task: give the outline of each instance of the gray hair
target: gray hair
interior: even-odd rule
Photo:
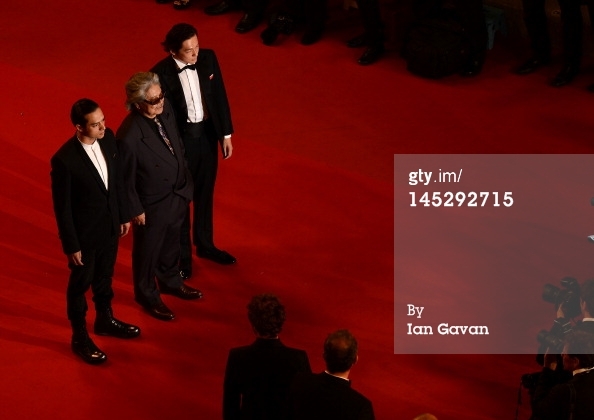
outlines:
[[[150,72],[140,72],[133,75],[127,82],[125,86],[126,94],[127,98],[125,103],[127,110],[133,109],[133,105],[141,102],[146,99],[146,93],[149,88],[154,85],[160,85],[159,78],[157,74]]]

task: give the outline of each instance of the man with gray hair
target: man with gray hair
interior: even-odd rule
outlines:
[[[165,98],[156,73],[143,72],[134,74],[126,83],[127,107],[131,111],[117,131],[123,168],[125,192],[133,225],[133,237],[132,264],[135,300],[157,319],[174,320],[174,314],[161,300],[160,294],[170,294],[183,299],[200,299],[202,295],[200,291],[184,285],[178,267],[180,252],[180,229],[188,204],[192,199],[193,184],[184,156],[185,150],[178,133],[173,110]]]
[[[346,329],[342,329],[329,334],[325,341],[323,357],[326,364],[326,370],[318,374],[299,374],[294,378],[289,395],[289,420],[326,420],[330,419],[343,420],[374,420],[374,414],[371,401],[358,392],[351,388],[349,377],[351,367],[358,361],[358,343],[354,336]]]

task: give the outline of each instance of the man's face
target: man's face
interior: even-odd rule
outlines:
[[[105,118],[102,109],[98,108],[93,112],[85,115],[86,124],[83,126],[77,124],[76,127],[81,136],[96,139],[100,139],[104,137],[105,133]]]
[[[199,44],[198,39],[196,35],[193,36],[182,43],[180,50],[176,51],[171,51],[174,58],[187,64],[195,64],[197,60],[199,49]]]
[[[164,96],[161,89],[159,85],[155,84],[148,89],[146,93],[145,100],[137,104],[139,109],[142,114],[149,118],[154,118],[163,112],[164,100]]]

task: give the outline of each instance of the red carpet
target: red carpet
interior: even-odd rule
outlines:
[[[0,405],[5,419],[215,419],[220,418],[222,380],[228,348],[252,341],[244,305],[254,293],[272,292],[280,296],[288,308],[288,320],[281,338],[286,344],[306,349],[314,370],[322,370],[321,345],[326,334],[337,328],[350,328],[360,341],[360,360],[351,373],[355,387],[373,401],[377,419],[409,419],[428,410],[444,420],[513,419],[520,375],[536,369],[532,356],[488,355],[393,355],[393,155],[401,153],[592,153],[591,97],[582,87],[594,81],[588,65],[573,85],[557,90],[545,86],[555,67],[523,79],[508,73],[517,59],[497,40],[481,76],[470,81],[454,77],[438,82],[412,77],[395,51],[368,69],[354,63],[360,52],[344,48],[344,41],[360,31],[355,16],[348,16],[333,2],[328,30],[321,43],[303,48],[294,35],[273,48],[262,46],[258,36],[262,28],[242,36],[233,32],[239,13],[210,18],[200,10],[209,3],[195,0],[193,8],[181,13],[151,0],[56,0],[49,2],[8,2],[0,7],[2,92],[1,177],[0,257],[2,261],[0,308]],[[95,341],[109,356],[108,364],[98,367],[84,365],[69,350],[70,329],[65,314],[66,260],[59,246],[49,190],[49,158],[73,131],[67,115],[72,103],[83,96],[98,100],[113,130],[125,116],[123,84],[133,73],[147,69],[164,55],[159,44],[167,29],[183,20],[198,26],[201,46],[215,49],[224,74],[235,125],[233,158],[220,164],[216,200],[216,243],[239,258],[236,266],[226,267],[195,259],[195,277],[188,283],[206,294],[201,303],[166,299],[178,318],[169,324],[150,318],[132,301],[130,237],[122,241],[114,280],[116,316],[142,327],[142,337],[129,343],[99,336]],[[540,279],[523,279],[534,284],[535,296],[542,286]]]

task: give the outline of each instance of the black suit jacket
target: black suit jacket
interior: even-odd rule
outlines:
[[[135,217],[145,212],[149,207],[164,202],[172,193],[185,198],[188,202],[192,199],[193,189],[193,183],[184,156],[185,151],[179,136],[173,111],[167,100],[165,100],[163,113],[159,116],[174,150],[175,155],[171,154],[158,134],[149,124],[153,123],[136,111],[132,111],[124,120],[117,131],[118,142],[123,168],[124,192],[128,202],[130,216]]]
[[[225,373],[223,403],[223,419],[228,420],[240,419],[267,420],[286,420],[286,402],[288,390],[293,377],[299,372],[311,372],[308,358],[305,351],[288,347],[283,344],[277,339],[262,339],[258,338],[253,344],[232,349],[229,354]]]
[[[107,165],[109,189],[106,189],[98,171],[75,135],[70,139],[51,157],[51,181],[53,205],[63,250],[65,254],[72,254],[83,249],[96,249],[102,247],[119,234],[119,225],[128,221],[124,204],[122,201],[121,178],[118,161],[118,154],[115,137],[110,129],[106,129],[104,138],[97,140],[104,156]]]
[[[214,51],[209,49],[200,49],[196,63],[202,97],[209,116],[214,126],[218,139],[233,133],[230,109],[221,71]],[[180,132],[187,121],[188,113],[182,86],[178,74],[178,67],[172,56],[168,56],[155,65],[151,70],[159,76],[161,86],[173,106]]]
[[[296,420],[374,420],[374,414],[371,401],[351,387],[350,381],[324,373],[317,374],[300,374],[295,377],[289,395],[289,419]]]
[[[575,375],[571,380],[565,383],[556,385],[554,372],[549,369],[544,369],[536,388],[533,403],[533,418],[536,420],[562,420],[569,419],[571,395],[570,386],[573,385],[575,392],[575,407],[573,411],[573,420],[591,420],[594,416],[594,371],[589,371]]]

